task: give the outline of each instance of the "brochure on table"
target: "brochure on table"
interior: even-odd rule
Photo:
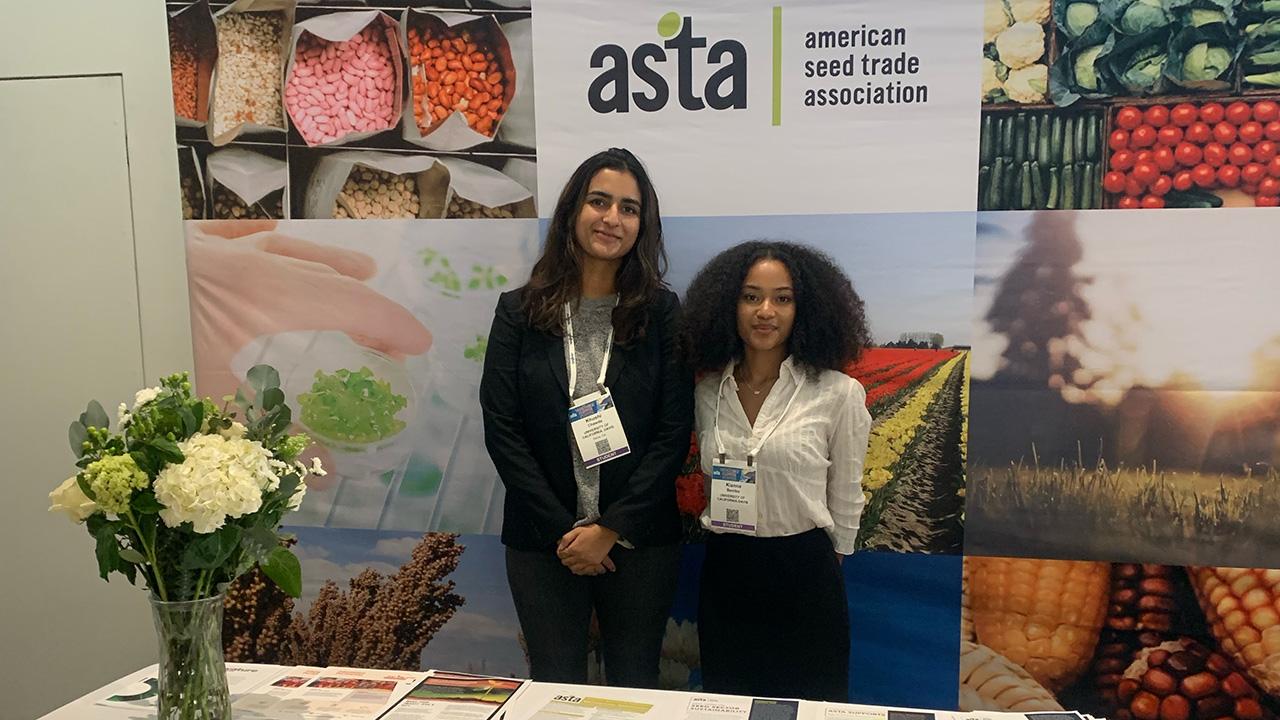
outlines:
[[[500,716],[505,709],[509,709],[529,682],[524,680],[445,671],[432,670],[424,680],[404,697],[404,699],[381,720],[488,720]]]
[[[334,667],[330,668],[226,663],[234,717],[238,720],[767,720],[1106,720],[1070,711],[1020,713],[993,711],[961,712],[817,702],[599,686],[538,683],[524,680],[438,670],[415,672]],[[152,664],[97,691],[91,699],[99,707],[146,713],[154,718],[157,687],[157,666]]]
[[[233,715],[238,720],[376,720],[393,707],[426,677],[428,673],[337,667],[320,668],[294,668],[275,681],[241,697],[232,703]]]

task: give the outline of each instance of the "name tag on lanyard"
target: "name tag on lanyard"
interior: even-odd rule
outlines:
[[[748,448],[746,462],[729,459],[719,426],[721,401],[726,383],[731,376],[726,373],[717,392],[714,419],[714,434],[717,446],[717,461],[711,465],[711,489],[708,507],[709,528],[715,531],[755,536],[757,532],[759,509],[757,494],[758,465],[755,461],[767,440],[783,421],[799,394],[804,382],[803,378],[799,379],[795,388],[779,416],[752,448]]]
[[[756,484],[757,470],[753,463],[723,459],[712,464],[709,515],[711,527],[718,531],[755,536],[758,511],[756,499]]]
[[[598,390],[578,398],[572,396],[576,388],[577,366],[570,305],[566,303],[564,310],[570,398],[571,404],[568,415],[571,430],[586,468],[592,468],[630,453],[630,447],[616,407],[609,389],[604,384],[613,342],[613,328],[609,332],[596,385]]]
[[[577,399],[569,411],[569,421],[585,467],[590,468],[631,453],[628,441],[610,392],[606,389]]]

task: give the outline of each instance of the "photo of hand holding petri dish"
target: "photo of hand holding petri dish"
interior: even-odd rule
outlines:
[[[252,366],[265,362],[277,368],[295,426],[315,439],[311,452],[320,456],[332,473],[312,484],[307,504],[294,524],[318,526],[480,532],[494,530],[502,489],[483,449],[476,396],[492,304],[503,288],[526,272],[531,243],[536,244],[536,221],[496,225],[491,242],[476,242],[476,221],[432,228],[428,238],[421,224],[394,221],[356,226],[335,221],[208,221],[187,223],[188,266],[197,388],[214,399],[234,395]]]

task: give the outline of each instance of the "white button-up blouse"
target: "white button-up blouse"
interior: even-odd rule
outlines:
[[[761,537],[790,536],[821,527],[828,532],[837,553],[852,554],[865,500],[861,482],[872,419],[865,405],[866,397],[862,384],[841,372],[826,370],[811,378],[788,356],[752,427],[738,397],[733,362],[720,374],[706,376],[695,388],[695,410],[702,469],[708,479],[717,456],[716,420],[728,459],[743,461],[767,434],[766,440],[757,457],[757,535]],[[703,527],[710,529],[709,508],[700,516]],[[717,394],[720,398],[717,419]]]

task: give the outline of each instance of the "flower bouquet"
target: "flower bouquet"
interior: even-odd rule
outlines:
[[[115,433],[102,406],[94,400],[68,430],[80,471],[50,493],[51,511],[61,511],[85,526],[96,542],[96,555],[102,579],[119,572],[135,585],[140,577],[149,591],[160,644],[159,718],[229,718],[230,710],[221,643],[223,591],[229,583],[256,565],[285,592],[296,597],[301,591],[301,569],[278,529],[283,516],[301,504],[307,474],[325,474],[317,459],[309,468],[297,459],[310,442],[306,435],[290,434],[291,416],[275,369],[261,364],[248,371],[252,400],[239,390],[233,401],[243,420],[229,406],[194,397],[186,373],[165,377],[159,386],[138,391],[132,409],[122,402]]]

